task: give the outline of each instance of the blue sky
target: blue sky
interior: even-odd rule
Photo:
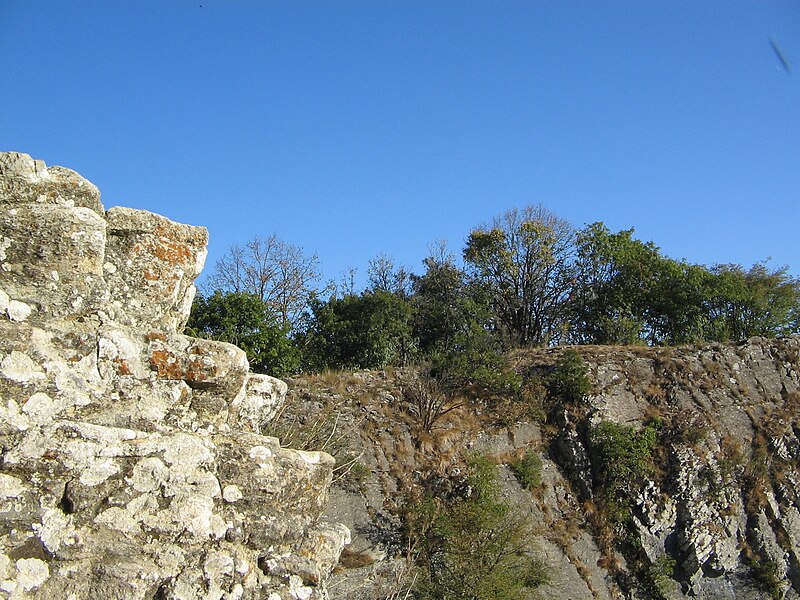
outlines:
[[[418,273],[430,243],[443,238],[458,255],[469,230],[511,207],[540,203],[579,227],[601,219],[613,230],[635,227],[639,238],[657,243],[669,256],[704,264],[735,262],[747,265],[767,258],[800,273],[800,1],[667,1],[350,1],[79,1],[0,0],[0,150],[21,151],[75,169],[100,187],[106,207],[121,205],[155,211],[178,221],[207,226],[212,236],[207,271],[228,247],[271,232],[318,255],[326,277],[336,279],[349,267],[357,267],[363,280],[368,260],[383,252]],[[775,40],[794,68],[787,74],[769,44]]]

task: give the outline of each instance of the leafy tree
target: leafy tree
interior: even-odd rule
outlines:
[[[275,316],[281,325],[295,326],[302,313],[306,310],[315,290],[315,284],[320,280],[319,263],[316,255],[306,256],[300,247],[287,243],[273,234],[265,238],[257,236],[242,246],[235,245],[217,262],[209,279],[209,287],[225,292],[248,293],[260,298]]]
[[[707,303],[711,331],[715,339],[743,339],[753,336],[773,337],[800,333],[798,318],[800,311],[800,280],[789,276],[787,266],[770,271],[764,263],[758,263],[746,272],[740,265],[718,265],[711,270],[714,276],[710,282]]]
[[[612,233],[600,221],[588,226],[577,234],[578,284],[571,300],[574,328],[570,336],[579,343],[614,344],[634,344],[642,341],[646,327],[646,307],[660,256],[657,248],[651,243],[644,243],[632,238],[633,229]]]
[[[341,298],[333,297],[328,301],[314,300],[311,305],[311,313],[303,339],[303,343],[306,365],[309,369],[338,368],[371,369],[392,365],[405,364],[415,352],[411,331],[412,308],[410,304],[402,297],[385,291],[365,292],[361,296],[349,295]]]
[[[573,255],[574,251],[574,232],[571,226],[539,205],[509,211],[494,220],[491,226],[474,229],[469,236],[463,255],[476,279],[488,293],[496,320],[496,325],[508,338],[512,344],[535,345],[557,342],[563,333],[566,319],[566,304],[574,279]]]
[[[489,321],[488,299],[480,294],[480,288],[471,285],[465,272],[456,266],[452,255],[446,252],[444,246],[440,246],[437,252],[433,253],[424,260],[425,272],[422,276],[413,276],[413,293],[412,302],[415,310],[414,333],[422,352],[429,355],[458,349],[465,344],[465,338],[479,329]]]
[[[277,323],[267,305],[257,296],[241,292],[225,293],[217,290],[213,295],[207,297],[199,294],[195,299],[187,326],[187,334],[228,342],[237,345],[246,352],[251,369],[255,372],[281,377],[297,371],[300,363],[299,351],[288,336],[288,325]]]
[[[617,344],[676,344],[702,341],[706,339],[708,318],[705,307],[708,285],[711,275],[706,268],[665,257],[652,242],[643,242],[633,238],[633,229],[612,233],[600,222],[588,226],[577,234],[578,272],[578,284],[571,301],[574,327],[570,337],[580,343]]]

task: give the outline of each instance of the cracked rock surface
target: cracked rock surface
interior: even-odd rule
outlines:
[[[178,224],[146,211],[121,208],[103,209],[97,187],[64,167],[50,167],[22,153],[0,153],[0,512],[0,598],[207,599],[261,598],[275,600],[328,598],[324,584],[350,534],[345,527],[318,521],[326,502],[334,460],[328,454],[284,449],[276,438],[261,435],[261,428],[283,402],[287,385],[270,377],[250,374],[244,352],[232,345],[182,336],[206,252],[206,228]]]

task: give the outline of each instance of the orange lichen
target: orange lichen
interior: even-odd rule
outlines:
[[[193,261],[193,254],[192,250],[187,244],[179,243],[172,241],[166,241],[161,243],[156,243],[152,249],[152,254],[161,260],[172,264],[189,261]]]
[[[188,383],[207,381],[209,378],[208,367],[200,361],[195,361],[191,360],[186,364],[182,363],[176,356],[166,351],[160,350],[153,350],[150,359],[150,365],[152,370],[156,371],[159,378],[171,380],[182,380]]]
[[[118,375],[131,375],[132,373],[129,367],[125,361],[119,358],[115,358],[113,361],[115,364]]]

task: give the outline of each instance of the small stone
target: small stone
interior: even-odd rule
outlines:
[[[38,587],[44,583],[50,576],[48,564],[41,560],[36,558],[25,558],[17,561],[16,564],[18,575],[17,582],[25,591],[29,591]]]
[[[223,489],[222,495],[224,500],[229,503],[234,503],[242,499],[243,495],[241,491],[238,486],[234,485],[226,485]]]

